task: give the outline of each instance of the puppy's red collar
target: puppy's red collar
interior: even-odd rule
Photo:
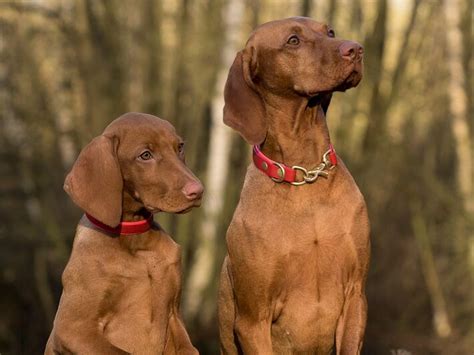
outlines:
[[[106,232],[118,235],[134,235],[144,233],[148,231],[151,227],[153,223],[153,215],[150,213],[144,220],[129,222],[122,222],[116,227],[111,227],[103,223],[96,219],[92,216],[86,213],[85,215],[92,224],[103,231]]]
[[[328,171],[334,168],[337,164],[337,155],[331,143],[327,152],[325,152],[322,158],[322,161],[319,166],[312,170],[308,170],[303,167],[297,166],[288,167],[285,164],[276,162],[264,155],[261,151],[259,146],[255,145],[253,148],[253,160],[256,167],[270,177],[276,182],[287,182],[293,185],[301,185],[313,182],[320,176],[327,177],[328,175]],[[300,171],[303,175],[303,179],[297,182],[297,171]]]

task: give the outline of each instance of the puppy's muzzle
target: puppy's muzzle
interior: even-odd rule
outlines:
[[[201,199],[204,189],[203,185],[200,182],[196,181],[192,181],[188,183],[183,187],[182,191],[187,200],[191,201],[195,201]]]

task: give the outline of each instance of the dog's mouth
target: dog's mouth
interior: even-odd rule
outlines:
[[[337,86],[334,90],[335,91],[345,91],[358,85],[362,78],[362,72],[359,68],[354,68],[348,75],[342,83]]]
[[[193,208],[198,207],[201,205],[201,199],[197,200],[195,200],[191,205],[183,209],[179,210],[173,213],[179,214],[183,214],[187,213],[193,209]]]
[[[328,90],[308,92],[303,94],[308,97],[308,106],[313,107],[320,104],[325,97],[333,92],[338,91],[345,91],[358,85],[362,78],[362,74],[360,70],[355,69],[349,73],[339,84],[332,88]]]
[[[178,214],[183,214],[187,213],[192,210],[195,206],[193,206],[195,205],[191,206],[185,209],[181,210],[177,212],[174,213]]]
[[[174,207],[164,209],[155,207],[154,206],[146,205],[145,208],[150,212],[154,214],[159,212],[163,212],[179,214],[183,214],[187,213],[193,209],[193,208],[198,207],[201,205],[201,198],[194,200],[187,206],[182,208],[183,207],[173,208]]]
[[[145,206],[146,209],[153,214],[155,214],[161,212],[162,210],[158,208],[147,205],[148,206]]]

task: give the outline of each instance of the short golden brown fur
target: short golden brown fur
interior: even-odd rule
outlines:
[[[84,216],[78,225],[71,256],[62,277],[63,291],[51,334],[45,350],[45,354],[197,354],[196,349],[192,345],[179,314],[179,302],[181,286],[180,263],[180,248],[157,223],[147,232],[137,235],[110,235],[98,229]],[[84,148],[66,179],[65,188],[75,203],[88,213],[108,225],[115,226],[121,221],[142,220],[148,211],[184,212],[199,205],[203,189],[201,184],[184,163],[184,154],[181,150],[181,140],[170,123],[155,116],[130,112],[112,122],[103,133]],[[150,151],[152,159],[143,160],[143,151]]]
[[[316,182],[302,186],[276,183],[253,165],[249,166],[240,199],[227,233],[228,254],[222,269],[219,294],[219,323],[222,353],[227,354],[328,354],[335,349],[338,354],[360,354],[366,321],[365,283],[369,260],[369,223],[364,199],[341,158],[327,179],[320,177]],[[262,144],[262,152],[272,159],[290,166],[297,165],[310,168],[318,166],[329,144],[329,135],[325,115],[333,91],[343,91],[358,84],[362,76],[362,47],[356,43],[333,38],[329,26],[304,18],[292,18],[263,24],[253,32],[244,50],[238,53],[230,70],[225,92],[224,121],[239,132],[250,144]],[[296,35],[299,41],[289,40]]]

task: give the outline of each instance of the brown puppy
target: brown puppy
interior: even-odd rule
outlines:
[[[179,314],[179,304],[181,287],[180,262],[180,248],[160,226],[153,223],[150,214],[162,211],[177,213],[186,212],[194,206],[199,206],[203,189],[201,183],[185,165],[184,160],[183,142],[170,123],[155,116],[137,113],[128,113],[113,121],[102,134],[84,148],[66,179],[64,187],[75,203],[81,207],[90,217],[83,216],[77,228],[72,253],[62,277],[63,291],[51,334],[45,350],[45,354],[197,354],[196,349],[192,346]],[[144,225],[150,229],[144,232],[138,230],[125,232],[126,225]],[[119,231],[113,231],[109,226],[118,226]]]
[[[362,76],[362,47],[357,43],[334,38],[334,32],[327,25],[304,18],[290,18],[263,24],[252,33],[245,48],[238,53],[230,70],[225,90],[224,122],[237,130],[250,144],[261,144],[261,152],[270,160],[264,161],[257,151],[254,156],[255,163],[249,166],[239,203],[227,233],[228,252],[221,275],[219,298],[219,322],[222,352],[226,354],[329,354],[336,346],[337,354],[359,354],[361,349],[366,321],[366,299],[364,289],[369,260],[369,224],[364,199],[349,172],[331,148],[325,114],[332,92],[345,90],[358,84]],[[302,183],[299,187],[280,180],[287,179]]]

